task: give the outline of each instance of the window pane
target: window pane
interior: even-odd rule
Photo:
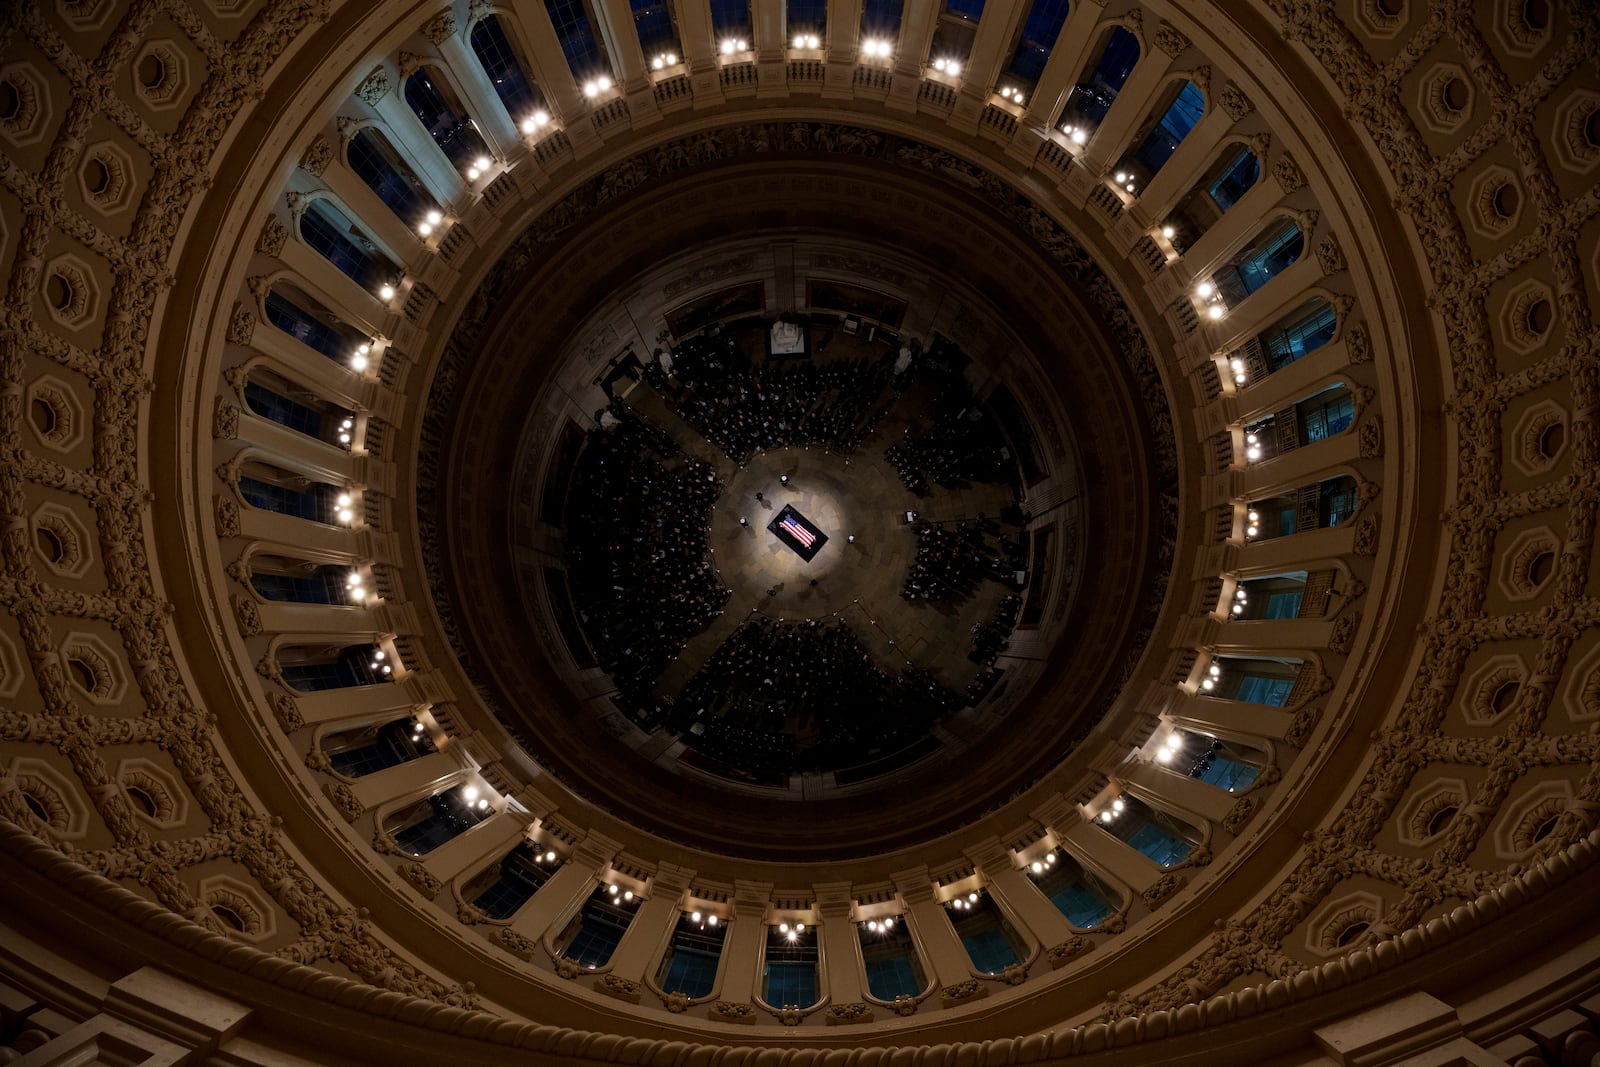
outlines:
[[[351,141],[348,156],[351,168],[403,222],[411,226],[423,221],[428,211],[436,208],[436,204],[424,189],[421,183],[404,163],[379,131],[367,126],[355,134]]]
[[[1227,212],[1245,192],[1255,184],[1260,172],[1259,161],[1253,152],[1246,148],[1241,147],[1237,155],[1225,168],[1223,172],[1209,187],[1208,192],[1220,211]]]
[[[1295,311],[1287,321],[1264,332],[1260,340],[1268,355],[1270,368],[1275,371],[1325,344],[1334,334],[1337,324],[1336,313],[1326,301],[1319,298],[1312,305],[1316,309],[1308,314],[1303,310]]]
[[[1037,82],[1042,73],[1069,11],[1069,0],[1035,0],[1023,25],[1019,40],[1008,69],[1014,76],[1031,84]]]
[[[545,109],[545,102],[523,67],[496,16],[490,15],[475,24],[470,35],[470,43],[478,59],[512,121],[520,124],[536,111]]]
[[[1204,100],[1200,90],[1191,82],[1186,82],[1139,148],[1136,155],[1152,177],[1163,166],[1203,114]]]
[[[1058,125],[1096,125],[1102,120],[1122,88],[1139,58],[1139,42],[1131,32],[1120,26],[1113,30],[1086,79],[1074,87]]]
[[[720,40],[726,38],[744,39],[748,44],[751,36],[751,26],[749,8],[749,0],[709,0],[714,35]]]
[[[681,55],[671,10],[667,0],[629,0],[639,41],[647,61],[664,54]]]
[[[901,956],[878,960],[868,960],[865,965],[869,990],[875,998],[891,1001],[900,995],[915,996],[921,992],[909,958]]]
[[[1237,792],[1246,788],[1253,783],[1258,773],[1255,767],[1216,756],[1210,760],[1209,764],[1199,776],[1200,780],[1231,792]]]
[[[581,0],[546,0],[546,8],[574,79],[580,83],[609,72],[609,65]]]
[[[1303,594],[1299,592],[1272,593],[1268,598],[1265,617],[1269,619],[1292,619],[1297,618]]]
[[[1239,701],[1275,707],[1284,707],[1295,680],[1287,677],[1270,677],[1246,674],[1240,681],[1233,698]]]
[[[466,168],[476,158],[486,154],[486,147],[469,118],[456,107],[427,68],[421,68],[407,79],[404,94],[406,101],[438,146],[457,167]]]
[[[320,439],[322,416],[318,411],[285,398],[252,380],[245,385],[244,397],[250,409],[257,415],[311,437]]]
[[[898,41],[902,15],[902,0],[864,0],[861,27],[862,34]]]
[[[317,351],[333,359],[340,359],[343,339],[339,332],[311,312],[292,302],[274,288],[265,299],[266,318],[276,327]]]
[[[1189,844],[1154,823],[1145,823],[1126,840],[1128,844],[1163,868],[1175,866],[1186,858],[1191,848]]]
[[[375,245],[359,231],[344,213],[323,198],[317,198],[310,203],[302,216],[300,225],[301,235],[309,245],[343,273],[365,289],[372,291],[396,279],[398,271],[378,254]]]
[[[787,14],[786,24],[790,37],[800,32],[822,35],[826,28],[826,0],[787,0],[786,10]]]
[[[1297,225],[1291,222],[1258,242],[1238,267],[1239,280],[1246,294],[1254,293],[1284,269],[1297,260],[1304,247],[1304,236]]]

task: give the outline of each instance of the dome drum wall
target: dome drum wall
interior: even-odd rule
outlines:
[[[145,960],[239,998],[250,1029],[216,1032],[246,1061],[375,1057],[388,1018],[413,1021],[442,1060],[499,1059],[466,1035],[493,1033],[544,1059],[885,1056],[931,1062],[1078,1055],[1137,1039],[1154,1060],[1206,1052],[1309,1063],[1355,1034],[1395,1055],[1403,1039],[1360,1010],[1421,986],[1436,1049],[1509,1062],[1539,1053],[1538,1035],[1587,1040],[1544,1008],[1592,995],[1587,900],[1594,848],[1594,410],[1592,199],[1596,35],[1581,4],[1317,5],[1074,4],[1024,104],[1006,62],[1032,25],[1023,2],[989,2],[958,85],[918,69],[934,22],[911,4],[894,60],[858,62],[853,20],[831,10],[821,49],[786,55],[780,4],[757,0],[752,53],[718,60],[703,5],[677,4],[685,71],[650,75],[626,9],[609,1],[596,25],[618,85],[585,103],[539,5],[496,15],[551,106],[551,129],[519,141],[499,111],[483,117],[490,173],[467,178],[404,102],[403,80],[428,67],[470,113],[500,102],[466,41],[483,5],[244,4],[22,6],[0,30],[0,264],[8,270],[1,486],[9,522],[0,557],[0,816],[18,865],[1,974],[18,1004],[44,1004],[17,1049],[97,1025],[121,1036],[195,1008],[129,1008],[152,994]],[[1062,625],[1086,669],[1058,654],[1007,718],[1031,725],[976,742],[972,774],[921,781],[899,811],[941,811],[915,832],[881,821],[818,836],[818,862],[792,862],[806,836],[737,832],[647,808],[609,760],[515,745],[490,703],[562,708],[560,678],[524,666],[516,641],[459,627],[428,578],[437,563],[526,619],[507,556],[508,499],[541,450],[525,416],[548,364],[474,377],[464,356],[584,350],[583,319],[651,265],[727,235],[727,228],[830,233],[959,265],[1041,366],[995,365],[1014,391],[1060,394],[1059,426],[1079,447],[1088,563]],[[770,1013],[756,1001],[763,926],[803,916],[823,942],[825,1010]],[[869,997],[854,924],[885,915],[913,930],[929,996],[911,1006]],[[420,234],[355,173],[348,140],[362,126],[378,129],[443,210],[438,230]],[[1196,239],[1164,231],[1171,211],[1233,136],[1259,155],[1261,178]],[[1141,53],[1099,126],[1076,147],[1054,117],[1114,23]],[[709,1003],[661,985],[666,940],[690,906],[731,922]],[[643,901],[602,976],[554,958],[588,895],[609,883]],[[1198,92],[1200,115],[1151,180],[1112,178],[1180,81]],[[524,837],[560,862],[510,919],[489,918],[478,889]],[[979,965],[957,902],[976,894],[1019,962]],[[1111,913],[1047,890],[1049,857],[1072,863]],[[412,526],[442,499],[466,527],[441,555]],[[1079,381],[1049,355],[1080,333],[1106,373]],[[450,435],[427,397],[506,415]],[[492,292],[536,295],[475,336],[466,329]],[[359,1041],[308,1052],[287,1021],[299,1015]],[[1025,717],[1046,695],[1074,716],[1053,732]],[[386,263],[404,271],[391,298],[354,277]],[[1183,474],[1177,508],[1158,468],[1169,439]],[[338,243],[308,223],[334,209],[351,224]],[[551,720],[581,745],[593,724]],[[412,495],[430,473],[449,495]],[[1139,414],[1168,407],[1173,433]],[[652,204],[679,221],[652,233]],[[1158,1035],[1193,1026],[1179,1050]]]

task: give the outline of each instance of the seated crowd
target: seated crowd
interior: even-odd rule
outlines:
[[[913,742],[964,701],[938,683],[929,672],[913,668],[894,673],[882,670],[849,626],[831,621],[778,622],[757,614],[740,626],[682,688],[670,724],[691,748],[743,777],[778,785],[788,773],[832,769],[861,763]]]
[[[924,524],[916,526],[917,553],[902,588],[901,596],[908,600],[946,601],[971,595],[984,577],[1009,583],[1015,571],[1015,547],[998,534],[999,524],[981,517],[976,521],[964,521],[951,524]]]
[[[900,443],[887,447],[885,454],[907,488],[919,496],[927,496],[930,480],[949,489],[972,483],[1003,483],[1015,478],[1016,470],[1002,432],[992,415],[980,405],[962,374],[965,358],[951,342],[939,337],[917,369],[939,381],[939,391],[931,412],[931,427],[916,433],[908,426]]]
[[[716,579],[708,551],[709,514],[723,487],[707,463],[683,455],[669,436],[614,401],[601,428],[590,433],[576,466],[569,499],[568,542],[569,579],[576,604],[599,663],[612,676],[626,704],[635,715],[654,703],[653,690],[660,674],[692,636],[702,631],[722,610],[731,592]]]
[[[840,454],[853,452],[889,410],[889,402],[879,403],[892,376],[892,357],[754,366],[731,337],[716,336],[688,340],[672,352],[673,378],[666,394],[682,418],[735,461],[742,463],[758,451],[787,446],[819,446]],[[663,373],[657,361],[647,373],[646,381],[659,381]]]

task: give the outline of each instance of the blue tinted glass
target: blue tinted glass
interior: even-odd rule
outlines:
[[[720,39],[725,37],[742,38],[748,43],[751,35],[750,28],[749,0],[710,0],[711,16],[714,34]]]
[[[301,218],[300,231],[306,243],[357,284],[371,292],[392,279],[397,272],[377,254],[375,246],[341,211],[322,197],[311,201]]]
[[[1024,23],[1018,44],[1009,67],[1010,72],[1020,79],[1035,83],[1041,75],[1069,11],[1069,0],[1035,0]]]
[[[308,436],[320,439],[322,416],[318,411],[287,399],[255,382],[247,382],[244,392],[244,397],[250,409],[262,417]]]
[[[709,994],[714,987],[720,951],[681,945],[674,945],[669,965],[659,984],[665,992],[681,992],[691,997],[701,997]]]
[[[496,16],[490,15],[475,24],[470,35],[471,46],[510,118],[519,123],[536,111],[545,108],[545,102],[518,59]]]
[[[1336,314],[1331,306],[1319,298],[1316,302],[1320,307],[1308,316],[1301,312],[1296,312],[1300,317],[1286,325],[1277,326],[1265,332],[1260,340],[1268,355],[1270,369],[1276,370],[1325,344],[1334,334],[1337,324]]]
[[[861,24],[862,34],[897,40],[901,24],[902,0],[864,0]]]
[[[985,5],[985,0],[945,0],[945,11],[971,21],[976,21],[980,19]]]
[[[268,295],[265,301],[266,316],[269,322],[313,349],[333,359],[339,359],[341,355],[342,338],[336,330],[308,311],[291,302],[274,289]]]
[[[1283,592],[1269,595],[1264,618],[1273,619],[1291,619],[1297,617],[1302,599],[1302,594],[1298,592]]]
[[[1299,257],[1304,245],[1304,236],[1295,224],[1291,223],[1276,231],[1258,246],[1238,267],[1239,280],[1247,294],[1255,292]]]
[[[457,167],[465,167],[486,151],[483,141],[469,119],[452,105],[436,83],[427,68],[421,68],[407,79],[404,90],[406,101],[438,146]]]
[[[597,75],[607,73],[608,65],[588,18],[581,0],[546,0],[546,8],[573,76],[580,83]]]
[[[826,0],[787,0],[786,10],[787,14],[786,24],[791,36],[798,32],[822,34],[826,27]]]
[[[1171,867],[1183,861],[1191,849],[1189,844],[1153,823],[1146,823],[1127,838],[1128,844],[1163,868]]]
[[[502,862],[500,877],[473,900],[473,904],[485,913],[490,919],[503,919],[511,917],[528,901],[543,883],[542,874],[511,859]]]
[[[1139,57],[1138,38],[1121,26],[1113,30],[1099,59],[1087,79],[1074,87],[1059,124],[1096,124],[1103,118],[1125,83]]]
[[[899,995],[916,996],[921,992],[915,974],[911,958],[902,955],[884,959],[866,961],[865,966],[869,990],[873,996],[881,1000],[891,1001]]]
[[[1243,790],[1253,783],[1258,773],[1256,767],[1218,757],[1211,760],[1202,773],[1197,777],[1201,780],[1231,792]]]
[[[564,958],[589,968],[603,967],[609,960],[626,929],[626,925],[587,908],[580,921],[580,927],[563,954]]]
[[[410,170],[398,158],[380,132],[370,126],[358,131],[351,141],[348,156],[351,168],[401,220],[410,225],[420,222],[436,205]]]
[[[647,61],[662,53],[679,54],[678,42],[667,0],[629,0],[638,38]]]
[[[1173,102],[1167,109],[1138,149],[1136,156],[1152,176],[1160,169],[1199,120],[1204,110],[1203,96],[1193,82],[1186,82]]]
[[[769,961],[765,967],[763,999],[766,1003],[775,1007],[807,1007],[816,1002],[816,964],[807,962],[785,961]]]
[[[1241,148],[1235,157],[1207,190],[1221,212],[1227,212],[1246,191],[1254,185],[1259,175],[1259,159],[1247,148]]]
[[[1259,676],[1246,674],[1241,679],[1233,698],[1239,701],[1275,707],[1284,707],[1294,683],[1293,678]]]
[[[1111,912],[1111,906],[1081,883],[1074,881],[1051,897],[1052,902],[1064,917],[1075,926],[1086,929],[1094,927]]]
[[[990,927],[961,935],[961,939],[976,970],[986,973],[999,973],[1007,967],[1020,961],[1009,941],[998,927]]]

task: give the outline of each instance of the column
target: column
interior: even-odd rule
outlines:
[[[443,62],[451,71],[464,96],[463,104],[473,118],[496,158],[506,160],[522,146],[522,139],[516,123],[527,116],[509,116],[478,58],[458,29],[436,42]]]
[[[853,91],[854,68],[858,60],[862,0],[828,0],[824,43],[826,62],[823,95],[829,97],[849,97]]]
[[[508,810],[500,810],[438,847],[421,861],[426,870],[447,885],[459,875],[488,856],[502,854],[510,849],[514,843],[525,836],[529,825],[529,817],[525,814]]]
[[[1208,110],[1177,147],[1163,166],[1140,192],[1129,213],[1137,226],[1143,229],[1154,227],[1201,178],[1217,153],[1217,148],[1235,120],[1217,104],[1214,95],[1208,102]]]
[[[750,1002],[757,990],[758,972],[763,946],[768,930],[764,920],[771,897],[772,884],[737,880],[735,884],[734,905],[734,921],[724,937],[723,947],[722,976],[719,999],[740,1004]]]
[[[355,605],[332,605],[278,601],[268,601],[258,605],[262,631],[268,634],[292,633],[301,634],[323,634],[345,636],[363,636],[373,632],[373,616],[366,607]]]
[[[1003,907],[1004,912],[1043,948],[1055,946],[1073,935],[1071,925],[1023,870],[1016,867],[1011,854],[996,837],[965,851],[981,872],[988,888]]]
[[[972,47],[962,72],[962,84],[950,122],[964,132],[975,132],[982,112],[1005,64],[1018,26],[1029,5],[1027,0],[990,0],[986,4],[975,35]]]
[[[297,468],[302,468],[307,475],[332,484],[343,484],[357,480],[356,457],[349,451],[254,414],[247,404],[241,407],[239,438],[242,443],[258,446],[270,455],[293,460]]]
[[[649,895],[640,905],[632,922],[611,958],[610,972],[632,981],[642,981],[647,969],[653,964],[679,918],[681,901],[694,875],[694,871],[663,862],[650,882]]]
[[[448,786],[451,779],[460,775],[464,768],[454,752],[461,746],[451,746],[444,751],[433,752],[414,760],[377,771],[353,781],[350,786],[352,792],[365,808],[369,809],[390,801],[414,796],[418,799],[434,795]]]
[[[1067,848],[1085,861],[1085,865],[1093,869],[1102,870],[1127,887],[1137,896],[1156,882],[1162,872],[1147,858],[1108,833],[1085,822],[1081,821],[1063,832],[1056,828],[1058,838]]]
[[[1228,740],[1244,742],[1254,740],[1281,740],[1292,724],[1293,715],[1281,709],[1195,694],[1180,693],[1170,706],[1167,713],[1176,726]]]
[[[1263,378],[1248,382],[1239,390],[1240,409],[1267,414],[1307,397],[1341,373],[1348,375],[1350,371],[1349,352],[1343,340],[1337,337],[1326,344]]]
[[[337,527],[244,505],[239,505],[241,537],[296,545],[308,551],[356,555],[358,547],[355,529]],[[231,493],[223,492],[224,499],[232,499]]]
[[[1024,127],[1036,134],[1052,125],[1064,104],[1098,35],[1093,30],[1104,9],[1092,0],[1079,0],[1071,4],[1066,21],[1027,104],[1018,132],[1019,141]]]
[[[654,97],[648,58],[644,56],[628,0],[596,0],[594,7],[598,31],[602,34],[609,54],[616,66],[616,75],[624,88],[632,124],[636,128],[659,118],[659,109]]]
[[[1109,170],[1125,150],[1153,107],[1157,96],[1166,82],[1173,59],[1155,46],[1148,34],[1139,60],[1102,121],[1092,134],[1082,157],[1085,166],[1090,174],[1099,177]]]
[[[852,920],[853,902],[850,882],[817,883],[813,887],[816,911],[820,921],[817,934],[822,967],[825,971],[823,990],[833,1004],[851,1003],[864,1000],[865,986],[858,946],[858,933]]]
[[[307,727],[330,723],[353,722],[364,719],[381,720],[387,713],[396,718],[412,713],[417,707],[403,686],[391,682],[346,689],[299,694],[289,691],[295,698],[296,708]]]
[[[573,850],[560,867],[516,914],[511,924],[511,930],[531,940],[542,941],[557,923],[565,923],[587,899],[598,883],[599,877],[609,866],[620,849],[620,843],[591,831]]]
[[[780,96],[787,92],[787,40],[785,20],[784,0],[751,0],[751,15],[758,70],[758,96]]]
[[[895,109],[909,111],[915,110],[925,67],[928,61],[939,11],[939,4],[909,0],[904,9],[899,40],[896,44],[892,83],[887,105]]]
[[[1269,211],[1283,198],[1284,194],[1276,178],[1269,171],[1260,176],[1255,184],[1168,268],[1182,271],[1181,277],[1185,285],[1212,272],[1226,258],[1230,251],[1240,245],[1261,226]]]
[[[719,43],[715,38],[715,32],[710,15],[709,0],[679,0],[676,7],[678,32],[686,68],[690,76],[696,107],[713,106],[722,102],[723,98],[720,83]]]
[[[1156,764],[1140,760],[1119,769],[1119,779],[1129,792],[1157,808],[1172,810],[1204,831],[1207,823],[1220,825],[1237,799],[1234,795],[1216,786],[1182,775]]]
[[[443,204],[464,206],[472,193],[463,176],[439,147],[403,98],[404,75],[397,74],[395,88],[370,103],[391,140],[408,145],[419,178]]]
[[[598,144],[598,135],[587,118],[589,109],[580,92],[549,17],[544,0],[511,0],[509,17],[515,20],[529,46],[527,59],[545,99],[580,154],[583,147]]]
[[[942,988],[972,978],[971,960],[944,911],[944,905],[936,900],[928,871],[925,867],[895,873],[891,876],[906,907],[905,920],[910,923],[923,964]]]

